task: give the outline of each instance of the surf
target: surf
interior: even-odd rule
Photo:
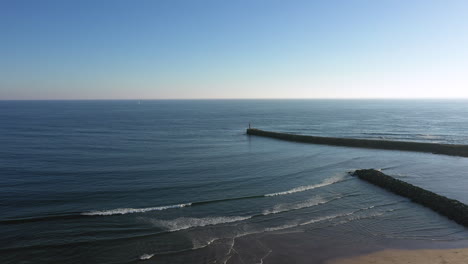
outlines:
[[[294,194],[292,193],[302,192],[319,188],[334,184],[343,181],[345,178],[345,176],[336,176],[324,180],[324,181],[318,184],[304,186],[300,186],[286,191],[279,192],[267,194],[265,194],[266,197],[283,195]]]
[[[248,199],[256,199],[270,197],[293,194],[294,193],[307,191],[327,186],[346,180],[346,175],[340,175],[328,178],[317,184],[301,186],[296,187],[286,191],[257,195],[219,199],[183,203],[177,204],[138,208],[119,208],[104,210],[95,210],[83,212],[73,212],[67,213],[23,218],[7,219],[0,220],[0,224],[18,224],[30,222],[35,222],[57,220],[74,219],[84,217],[95,217],[108,216],[123,215],[139,213],[144,213],[174,209],[181,209],[187,207],[191,207],[224,202]]]
[[[187,207],[192,205],[192,203],[185,203],[181,204],[171,205],[155,207],[141,208],[120,208],[108,210],[97,211],[93,211],[82,213],[82,215],[91,216],[101,216],[120,215],[136,213],[142,213],[154,211],[160,211],[169,209],[173,209]]]
[[[340,175],[328,178],[324,180],[320,183],[312,185],[301,186],[285,191],[279,192],[260,195],[255,195],[249,196],[220,199],[193,202],[177,204],[173,205],[168,205],[156,207],[138,208],[119,208],[107,210],[99,210],[87,212],[82,213],[82,215],[89,216],[104,216],[121,215],[137,213],[144,213],[154,211],[161,211],[171,209],[178,209],[180,208],[198,206],[208,204],[224,202],[240,200],[249,199],[253,199],[285,195],[312,190],[334,184],[345,180],[347,175]]]

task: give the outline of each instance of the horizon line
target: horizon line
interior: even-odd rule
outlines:
[[[360,98],[350,97],[338,97],[334,98],[330,97],[318,98],[320,97],[300,98],[289,98],[284,98],[147,98],[143,99],[139,98],[81,98],[72,99],[68,98],[44,99],[0,99],[0,101],[198,101],[232,100],[468,100],[468,97],[385,97],[364,97]]]

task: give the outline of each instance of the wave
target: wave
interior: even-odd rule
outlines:
[[[318,196],[317,197],[298,203],[292,203],[280,204],[276,205],[271,209],[264,210],[262,214],[263,215],[275,214],[294,210],[298,210],[301,209],[315,206],[327,203],[334,200],[342,198],[341,196],[337,197],[327,200]]]
[[[158,211],[203,205],[207,204],[240,200],[262,198],[275,196],[292,194],[293,193],[306,191],[326,186],[346,180],[345,179],[345,175],[340,175],[329,178],[318,184],[313,185],[301,186],[286,191],[260,195],[246,196],[212,200],[200,201],[170,205],[141,208],[120,208],[105,210],[99,210],[84,212],[74,212],[33,217],[0,220],[0,224],[18,224],[30,222],[73,219],[84,217],[93,217],[104,216],[121,215],[137,213],[142,213],[154,211]]]
[[[148,220],[152,223],[163,228],[168,232],[174,232],[199,227],[210,226],[235,222],[238,222],[261,216],[305,208],[327,203],[334,200],[343,198],[343,196],[335,197],[327,200],[319,196],[299,203],[293,203],[279,204],[268,210],[264,210],[262,214],[258,214],[249,216],[212,217],[198,218],[193,218],[183,217],[171,220]],[[302,223],[289,224],[275,227],[266,228],[259,232],[248,232],[235,236],[238,237],[258,233],[282,230],[312,223],[328,220],[339,217],[352,214],[359,211],[368,209],[374,206],[365,208],[349,213],[340,215],[336,215],[318,218]],[[195,245],[190,249],[182,250],[184,251],[191,250],[195,250],[207,247],[221,238],[213,238],[203,244]],[[144,254],[139,257],[140,260],[147,260],[151,258],[155,255],[166,254],[172,254],[180,252],[180,251],[171,252],[148,254]]]
[[[205,248],[209,246],[216,241],[220,239],[218,238],[212,238],[206,242],[202,244],[198,242],[199,243],[195,243],[193,240],[192,242],[193,248],[192,246],[191,250],[195,250]]]
[[[153,257],[155,255],[153,254],[144,254],[138,258],[141,260],[147,260]]]
[[[150,259],[156,255],[158,256],[167,255],[177,255],[186,252],[193,251],[205,248],[209,246],[216,241],[217,241],[223,238],[213,238],[209,240],[202,244],[198,244],[198,245],[193,244],[193,247],[189,248],[181,249],[182,250],[169,251],[153,253],[146,253],[140,256],[138,260],[146,260]]]
[[[434,139],[442,139],[443,137],[439,135],[427,134],[417,134],[416,136],[420,138],[431,140]]]
[[[20,224],[34,222],[48,221],[61,220],[75,219],[80,218],[86,216],[79,214],[81,213],[75,213],[71,212],[73,213],[68,213],[51,215],[47,215],[35,217],[18,218],[12,219],[6,219],[0,220],[0,224],[5,225],[16,224]]]
[[[280,231],[286,229],[288,229],[306,225],[310,224],[324,221],[346,216],[352,214],[353,212],[352,213],[342,214],[333,215],[316,218],[309,220],[305,222],[289,224],[282,225],[280,226],[267,228],[264,230],[265,232]]]
[[[370,207],[363,208],[353,211],[346,213],[337,214],[326,216],[311,219],[304,222],[296,222],[291,224],[287,224],[275,227],[265,228],[264,232],[278,231],[297,227],[325,221],[331,220],[344,217],[351,216],[356,213],[374,208],[374,206],[370,206]],[[360,219],[365,217],[356,217],[351,220],[355,220]],[[382,215],[380,214],[375,214],[371,216],[374,217]]]
[[[343,214],[339,214],[327,216],[317,218],[313,219],[310,220],[299,224],[301,226],[307,225],[315,223],[329,220],[342,217],[348,216],[353,214],[358,211],[354,211],[354,212],[345,213]]]
[[[249,235],[257,234],[261,233],[279,231],[298,227],[320,222],[337,219],[345,217],[349,217],[348,219],[338,222],[336,225],[362,219],[378,217],[383,215],[387,212],[393,211],[394,209],[387,210],[383,212],[376,212],[368,215],[354,216],[354,214],[372,209],[379,206],[372,205],[368,207],[358,209],[350,212],[319,217],[304,221],[296,221],[282,225],[273,227],[269,227],[254,231],[240,233],[232,237],[234,243],[235,239]],[[252,216],[242,217],[238,216],[230,217],[218,217],[196,218],[180,218],[173,220],[155,220],[154,223],[167,228],[173,228],[168,231],[177,231],[199,226],[215,225],[220,224],[242,221],[261,215],[254,215]],[[293,210],[315,205],[341,198],[343,198],[340,196],[327,201],[319,197],[296,204],[289,208],[289,210]],[[198,245],[184,251],[204,248],[210,245],[215,241],[222,239],[223,238],[212,238],[202,245]],[[149,254],[140,255],[140,260],[144,260],[149,259],[155,255],[159,255],[171,253],[177,253],[175,252],[163,252],[165,253]],[[272,211],[264,211],[263,215],[271,213],[277,213]],[[274,208],[280,208],[288,204],[280,204]]]
[[[242,221],[257,217],[280,213],[295,210],[297,210],[322,204],[327,203],[334,200],[342,198],[341,196],[336,197],[327,200],[318,196],[316,197],[302,202],[296,203],[290,203],[280,204],[276,205],[271,209],[264,210],[261,214],[256,214],[248,216],[212,217],[197,218],[187,217],[183,217],[171,220],[149,219],[150,222],[171,232],[178,231],[191,228],[222,224]]]
[[[415,136],[415,134],[407,133],[403,133],[381,132],[363,132],[362,134],[366,135],[370,135],[385,136]]]
[[[153,211],[160,211],[170,209],[175,209],[187,207],[190,207],[208,204],[215,203],[230,201],[248,199],[261,198],[266,197],[263,195],[258,195],[254,196],[250,196],[229,198],[213,200],[201,201],[195,202],[170,205],[156,207],[138,208],[121,208],[105,210],[99,210],[81,213],[81,215],[90,216],[103,216],[120,215],[136,213],[143,213]]]
[[[166,229],[171,232],[183,230],[192,228],[196,227],[200,227],[230,223],[234,222],[243,221],[252,218],[252,216],[236,216],[226,217],[223,216],[219,217],[206,217],[202,218],[184,217],[179,218],[171,220],[149,220],[154,224],[158,226]]]
[[[286,195],[294,193],[306,191],[326,186],[339,182],[343,181],[345,178],[344,174],[339,176],[337,176],[326,179],[321,183],[313,185],[302,186],[291,189],[287,191],[272,193],[264,195],[267,197],[273,196]]]
[[[135,213],[141,213],[153,211],[160,211],[169,209],[173,209],[186,207],[192,205],[192,203],[183,203],[185,204],[181,204],[162,206],[157,207],[139,208],[122,208],[107,210],[98,211],[94,211],[82,213],[82,215],[91,216],[102,216],[117,215],[121,215]]]
[[[301,186],[292,189],[287,191],[267,194],[263,195],[259,195],[239,197],[211,200],[171,205],[157,207],[139,208],[121,208],[106,210],[86,212],[81,214],[88,216],[102,216],[119,215],[135,213],[141,213],[153,211],[160,211],[170,209],[183,208],[183,207],[204,205],[207,204],[223,202],[239,200],[261,198],[281,195],[285,195],[314,189],[330,185],[345,180],[345,175],[340,175],[326,179],[321,183],[313,185]]]

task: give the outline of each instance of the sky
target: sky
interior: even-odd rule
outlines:
[[[205,99],[228,98],[468,98],[468,1],[464,0],[252,0],[91,0],[56,0],[0,0],[0,99]]]

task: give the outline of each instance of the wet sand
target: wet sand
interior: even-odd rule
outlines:
[[[468,248],[464,248],[460,249],[440,249],[418,250],[385,250],[365,255],[355,257],[335,259],[326,262],[326,264],[392,264],[396,263],[415,264],[468,264]]]

